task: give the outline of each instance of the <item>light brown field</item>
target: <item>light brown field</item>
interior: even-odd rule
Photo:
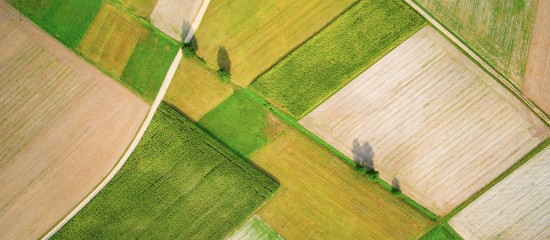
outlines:
[[[140,16],[148,19],[155,6],[157,2],[157,0],[119,0],[123,5],[128,7],[132,9]]]
[[[178,41],[182,41],[182,34],[187,33],[204,0],[158,0],[158,1],[151,15],[151,20],[154,26],[158,28],[165,33]]]
[[[26,21],[21,21],[7,18],[7,10],[2,3],[0,7],[0,117],[0,127],[2,134],[0,143],[0,239],[36,239],[46,232],[58,221],[71,211],[107,174],[121,156],[134,136],[148,109],[148,105],[121,86],[75,55],[35,26]]]
[[[261,208],[258,213],[264,220],[268,224],[284,238],[292,239],[417,239],[429,230],[433,226],[431,222],[421,214],[374,183],[369,181],[362,175],[355,171],[311,139],[294,130],[289,130],[252,156],[252,161],[274,177],[280,184],[280,188],[274,197]]]
[[[524,94],[536,103],[548,114],[550,114],[550,29],[550,4],[541,0],[538,2],[536,16],[527,63],[527,67],[524,82]]]
[[[221,82],[215,73],[207,69],[194,59],[188,58],[183,58],[181,62],[164,99],[167,103],[176,107],[194,120],[197,121],[220,103],[233,94],[233,90],[231,85]]]
[[[404,193],[438,215],[445,215],[516,162],[548,135],[548,129],[517,99],[481,70],[430,27],[425,27],[391,52],[301,120],[301,124],[352,159],[364,158],[367,142],[374,152],[374,166],[384,181],[391,183],[396,179]]]
[[[118,10],[113,6],[109,4],[104,4],[88,29],[77,49],[93,61],[99,67],[107,70],[115,76],[120,77],[138,42],[140,37],[146,30],[140,23]]]
[[[516,170],[469,205],[450,220],[450,225],[465,239],[550,239],[550,147],[547,148]]]

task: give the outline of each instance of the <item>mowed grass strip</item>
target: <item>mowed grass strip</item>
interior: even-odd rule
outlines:
[[[121,80],[128,84],[136,90],[149,101],[152,102],[161,86],[164,80],[166,74],[178,50],[178,44],[171,39],[157,31],[149,30],[141,37],[122,73]]]
[[[250,89],[291,115],[296,118],[300,118],[351,80],[423,26],[425,22],[418,14],[402,1],[398,0],[363,0],[337,19],[313,38],[301,46],[251,85]]]
[[[292,239],[416,239],[425,234],[434,225],[429,219],[373,182],[369,181],[362,175],[352,169],[317,143],[306,136],[294,130],[289,130],[252,156],[252,161],[274,176],[281,183],[281,188],[271,201],[262,207],[258,213],[270,226],[285,238]]]
[[[199,124],[206,128],[223,141],[231,148],[247,157],[257,150],[282,133],[288,127],[279,118],[274,115],[258,100],[247,91],[242,89],[237,91],[231,96],[208,113],[199,120]]]
[[[220,239],[227,236],[244,222],[263,202],[271,197],[278,187],[276,183],[229,150],[170,107],[162,103],[143,139],[128,161],[107,187],[56,234],[53,239],[113,238],[128,239],[142,238],[157,239]]]
[[[169,104],[175,107],[195,121],[197,121],[208,112],[233,94],[233,89],[231,85],[220,81],[215,73],[208,69],[194,58],[183,58],[173,79],[164,100]]]
[[[462,240],[462,237],[457,233],[447,224],[441,224],[428,232],[428,233],[420,238],[420,240]]]
[[[283,0],[278,1],[270,0],[212,0],[204,17],[202,23],[195,36],[198,44],[198,55],[205,59],[211,66],[231,65],[232,81],[241,86],[246,86],[262,73],[267,70],[290,51],[305,41],[352,5],[358,0],[340,0],[336,1],[314,0],[305,1]],[[229,55],[229,62],[219,59],[222,47]]]
[[[28,17],[35,23],[55,37],[64,44],[71,48],[75,48],[82,38],[88,27],[101,7],[101,0],[89,0],[85,1],[73,0],[8,0],[8,2]]]
[[[537,0],[511,0],[507,1],[495,0],[471,1],[466,0],[452,1],[428,0],[414,0],[428,10],[436,19],[440,21],[461,38],[475,51],[490,64],[509,78],[518,86],[522,86],[525,72],[527,59],[537,4]],[[538,1],[540,5],[549,4],[546,2]]]

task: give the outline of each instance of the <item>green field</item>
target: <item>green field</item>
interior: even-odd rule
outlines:
[[[206,128],[236,151],[248,157],[255,151],[263,146],[282,132],[286,126],[276,117],[263,106],[263,104],[253,97],[250,93],[245,90],[239,90],[200,119],[198,123]]]
[[[433,16],[461,38],[468,45],[490,64],[509,78],[518,86],[522,85],[525,72],[528,51],[535,14],[537,0],[510,0],[506,1],[498,0],[469,1],[465,0],[452,1],[430,0],[414,0],[428,10]],[[538,1],[542,4],[549,4],[544,2]]]
[[[271,102],[296,118],[300,118],[367,68],[419,29],[425,24],[424,19],[403,2],[398,0],[362,0],[317,35],[296,50],[251,85],[250,89]]]
[[[420,240],[462,240],[462,238],[447,224],[443,224],[436,227],[424,235]]]
[[[121,80],[128,84],[138,91],[139,93],[150,101],[154,99],[158,92],[162,84],[166,74],[178,50],[178,46],[175,41],[172,40],[156,31],[150,30],[141,37],[130,58],[121,76]]]
[[[99,10],[101,6],[101,0],[89,0],[85,1],[75,0],[8,0],[9,3],[19,10],[39,26],[55,37],[64,44],[71,48],[75,48],[82,38],[88,27]]]
[[[250,219],[246,222],[234,233],[227,240],[239,240],[248,239],[253,240],[251,239],[262,240],[282,240],[283,238],[275,231],[271,228],[258,216],[254,216],[254,217]]]
[[[220,239],[230,234],[244,222],[261,204],[272,196],[278,187],[277,183],[260,172],[167,105],[162,103],[144,137],[130,158],[109,184],[83,209],[55,235],[53,239],[133,239],[137,238],[156,239],[162,238],[169,239],[177,238],[186,239]]]

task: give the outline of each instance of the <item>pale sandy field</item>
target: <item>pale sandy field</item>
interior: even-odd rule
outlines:
[[[540,0],[537,6],[536,18],[534,24],[534,25],[528,58],[523,90],[526,96],[532,100],[537,104],[548,114],[550,114],[550,3]]]
[[[158,1],[151,15],[151,20],[154,26],[158,28],[165,33],[178,41],[182,41],[182,34],[187,32],[200,8],[203,0],[158,0]]]
[[[550,239],[550,147],[547,148],[519,168],[473,202],[450,220],[450,225],[465,239]]]
[[[548,135],[548,129],[518,100],[481,70],[430,27],[425,27],[391,52],[301,120],[301,124],[352,159],[364,158],[368,155],[373,155],[374,166],[380,173],[381,178],[389,183],[397,181],[403,192],[438,215],[445,215],[517,161]]]
[[[0,182],[0,238],[9,239],[35,239],[44,234],[58,221],[68,213],[105,177],[121,156],[134,136],[148,109],[148,105],[130,92],[63,47],[62,45],[26,20],[22,21],[11,19],[7,15],[18,16],[9,10],[3,0],[0,4],[0,107]]]

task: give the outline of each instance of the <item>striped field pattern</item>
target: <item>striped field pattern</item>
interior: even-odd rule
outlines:
[[[449,221],[452,226],[464,239],[550,239],[550,147],[547,148],[519,168],[473,202]]]
[[[300,121],[308,129],[352,159],[365,158],[364,154],[370,151],[376,170],[380,171],[381,178],[389,183],[399,184],[404,193],[438,215],[446,214],[517,161],[549,134],[548,130],[526,107],[451,45],[431,27],[425,27],[391,52]]]

